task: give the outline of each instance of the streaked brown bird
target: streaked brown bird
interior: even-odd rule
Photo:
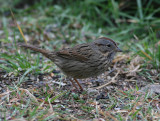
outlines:
[[[50,51],[38,48],[34,46],[25,44],[20,44],[20,46],[25,48],[30,49],[34,51],[42,53],[44,56],[48,58],[56,64],[65,75],[69,78],[74,78],[74,79],[79,86],[81,90],[83,90],[82,86],[80,84],[77,80],[78,79],[82,79],[90,77],[94,77],[99,75],[106,71],[109,65],[110,66],[116,52],[122,52],[122,50],[117,46],[116,42],[109,38],[103,37],[100,38],[92,42],[88,43],[81,44],[77,45],[72,48],[68,48],[57,51]],[[72,79],[70,79],[70,80],[75,88],[78,89]]]

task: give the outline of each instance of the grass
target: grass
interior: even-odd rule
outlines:
[[[149,34],[149,40],[148,42],[144,42],[143,45],[137,44],[138,48],[140,51],[138,52],[140,56],[144,57],[146,61],[149,61],[154,67],[155,68],[159,69],[160,67],[160,45],[158,43],[158,39],[156,37],[155,32],[151,31]]]
[[[30,57],[31,59],[30,53],[28,50],[28,54],[24,54],[18,53],[10,55],[6,54],[0,54],[1,58],[2,58],[6,60],[2,60],[0,61],[2,64],[0,66],[2,69],[9,73],[13,73],[15,76],[19,76],[20,77],[18,85],[20,85],[25,78],[29,73],[34,72],[35,74],[35,75],[49,71],[48,72],[52,71],[50,70],[50,66],[45,64],[42,59],[42,63],[40,63],[40,57],[39,55],[35,58],[33,62],[27,57]]]
[[[92,41],[100,36],[106,36],[115,40],[124,51],[123,55],[127,58],[118,61],[116,67],[121,73],[116,77],[117,83],[107,86],[108,88],[101,89],[98,94],[91,94],[87,91],[82,93],[72,92],[71,86],[69,85],[63,77],[57,79],[53,79],[60,73],[54,73],[53,70],[57,70],[53,63],[48,60],[41,55],[24,49],[19,47],[17,43],[24,41],[20,34],[18,29],[14,24],[8,13],[9,9],[5,6],[9,4],[5,2],[1,3],[0,13],[2,13],[0,31],[0,80],[2,88],[0,91],[0,113],[0,120],[18,119],[35,120],[68,120],[85,119],[102,118],[105,120],[150,120],[159,120],[159,109],[157,106],[159,98],[158,95],[150,95],[148,91],[142,94],[138,91],[145,85],[150,84],[159,83],[160,77],[160,54],[159,31],[159,13],[160,9],[156,6],[159,5],[158,0],[143,0],[145,1],[139,0],[132,2],[109,0],[111,1],[97,0],[74,1],[70,0],[66,1],[54,1],[48,0],[31,3],[28,7],[19,9],[15,7],[20,5],[20,0],[15,1],[17,2],[11,1],[11,6],[16,18],[22,29],[24,34],[27,39],[28,43],[37,44],[43,48],[50,50],[56,50],[77,44],[88,42]],[[87,88],[93,88],[94,83],[87,80],[82,84]],[[100,93],[104,93],[104,95],[109,97],[109,99],[104,99],[96,100],[96,96]],[[133,61],[138,55],[144,58],[139,62]],[[137,67],[137,65],[141,65],[140,66],[135,74],[131,67]],[[28,87],[29,79],[33,83],[32,86]],[[108,75],[105,77],[114,77],[115,73],[113,71],[113,76]],[[64,87],[60,83],[67,83]],[[58,85],[54,81],[59,83]]]

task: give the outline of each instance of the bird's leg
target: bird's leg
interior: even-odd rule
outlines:
[[[78,80],[74,78],[75,81],[78,85],[83,92],[83,89],[81,85],[78,81]]]
[[[76,88],[77,91],[78,89],[73,80],[71,79],[69,79],[74,87]]]

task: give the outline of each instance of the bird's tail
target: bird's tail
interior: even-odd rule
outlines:
[[[24,47],[24,48],[32,50],[38,52],[42,53],[42,54],[48,58],[49,58],[50,54],[49,56],[50,52],[50,51],[39,48],[32,45],[23,44],[19,44],[19,46]]]

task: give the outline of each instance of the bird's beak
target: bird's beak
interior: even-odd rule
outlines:
[[[123,52],[118,46],[116,49],[117,52]]]

